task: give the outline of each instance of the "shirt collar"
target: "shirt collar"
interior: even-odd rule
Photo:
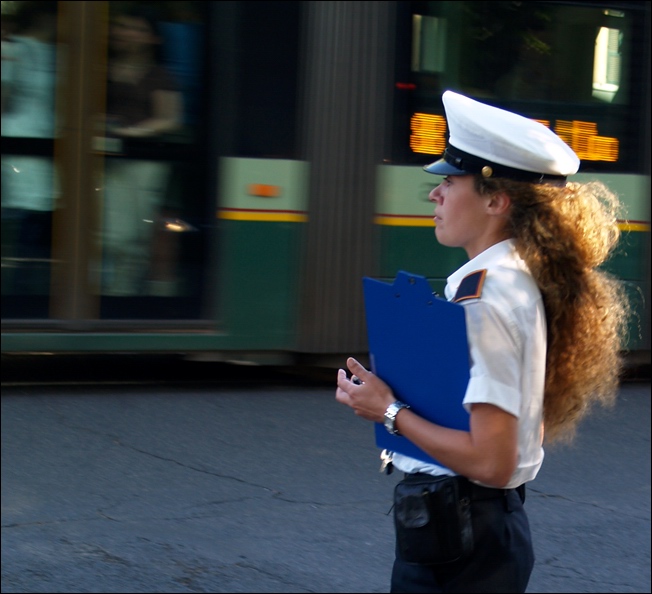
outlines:
[[[472,272],[483,269],[490,268],[510,254],[514,252],[515,248],[515,240],[510,238],[493,245],[488,248],[466,263],[447,278],[447,284],[445,288],[445,295],[447,300],[452,299],[464,277]]]

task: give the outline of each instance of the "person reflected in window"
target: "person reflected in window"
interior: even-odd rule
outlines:
[[[56,35],[57,2],[22,2],[12,22],[11,31],[5,34],[3,25],[2,58],[2,138],[31,139],[13,152],[11,143],[2,158],[2,190],[3,258],[8,257],[13,261],[16,274],[13,289],[22,294],[47,293],[49,289],[49,262],[51,255],[51,240],[52,214],[58,193],[53,158],[41,139],[53,139],[55,135]]]
[[[147,140],[160,140],[163,135],[174,133],[182,127],[182,97],[173,78],[158,59],[161,41],[158,29],[158,17],[147,7],[139,6],[130,11],[117,14],[112,20],[110,34],[110,57],[108,67],[106,130],[108,136],[120,139],[120,154],[107,158],[105,176],[103,242],[103,295],[137,295],[146,293],[149,268],[151,263],[151,245],[170,175],[170,164],[162,160],[130,157],[135,147],[147,154]]]

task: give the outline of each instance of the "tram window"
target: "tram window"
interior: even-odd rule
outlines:
[[[622,40],[622,36],[619,29],[604,27],[600,27],[596,37],[595,46],[593,77],[593,97],[611,103],[617,95],[620,86],[621,76],[621,63],[622,59],[620,51]]]
[[[394,144],[394,161],[423,162],[427,158],[413,149],[424,144],[415,140],[416,132],[409,127],[419,123],[418,134],[424,136],[423,121],[444,115],[440,97],[444,90],[451,89],[497,106],[516,111],[545,122],[561,135],[570,134],[567,140],[580,155],[586,166],[600,170],[630,170],[640,168],[640,144],[636,113],[644,100],[636,84],[636,52],[641,50],[635,40],[640,24],[636,9],[612,8],[589,3],[443,1],[439,2],[410,2],[410,20],[403,19],[399,33],[395,114],[399,135]],[[432,128],[431,137],[440,133]]]
[[[445,68],[446,44],[446,20],[436,17],[414,14],[413,19],[412,67],[412,71],[437,72],[443,72]]]
[[[57,2],[2,2],[2,303],[3,317],[47,318],[52,258],[51,248],[53,211],[60,206],[58,178],[53,159],[54,139],[56,134],[55,101],[57,78]]]
[[[95,148],[105,154],[103,175],[100,238],[101,260],[93,263],[91,272],[101,297],[101,318],[200,318],[201,290],[205,264],[198,261],[206,255],[205,218],[209,211],[209,193],[206,188],[205,119],[202,96],[204,78],[205,2],[111,2],[108,40],[106,114],[104,120],[104,134],[95,139]]]
[[[238,24],[238,40],[233,44],[225,47],[221,59],[230,61],[237,70],[237,76],[222,81],[230,87],[221,86],[221,93],[235,94],[238,103],[232,107],[231,116],[237,131],[230,146],[224,148],[230,155],[269,158],[298,158],[297,118],[298,108],[299,34],[302,3],[290,1],[278,2],[248,1],[239,3]]]

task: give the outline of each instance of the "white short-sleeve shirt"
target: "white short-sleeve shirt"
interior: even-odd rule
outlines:
[[[541,294],[525,263],[515,250],[514,241],[510,239],[494,245],[465,264],[448,278],[445,293],[448,300],[453,298],[461,282],[468,274],[483,269],[487,271],[481,295],[477,298],[462,301],[465,310],[471,361],[470,378],[463,402],[468,411],[472,403],[486,403],[494,405],[518,418],[518,465],[506,487],[513,488],[534,479],[543,461],[543,432],[542,421],[546,355],[546,318]],[[450,469],[395,453],[393,463],[402,472],[422,472],[435,475],[454,474]]]

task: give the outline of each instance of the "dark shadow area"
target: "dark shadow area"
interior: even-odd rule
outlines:
[[[245,365],[232,363],[190,360],[183,354],[2,354],[2,386],[16,384],[55,384],[96,383],[155,384],[230,385],[255,386],[260,385],[331,386],[335,389],[335,370],[309,366],[285,366]]]
[[[336,368],[306,364],[300,364],[283,366],[239,364],[231,362],[193,360],[184,354],[159,353],[83,354],[14,354],[4,353],[2,357],[2,386],[16,384],[100,384],[104,383],[145,384],[168,384],[199,385],[284,386],[332,387],[335,391]],[[628,360],[622,375],[622,383],[649,382],[651,377],[650,362],[643,360]]]

